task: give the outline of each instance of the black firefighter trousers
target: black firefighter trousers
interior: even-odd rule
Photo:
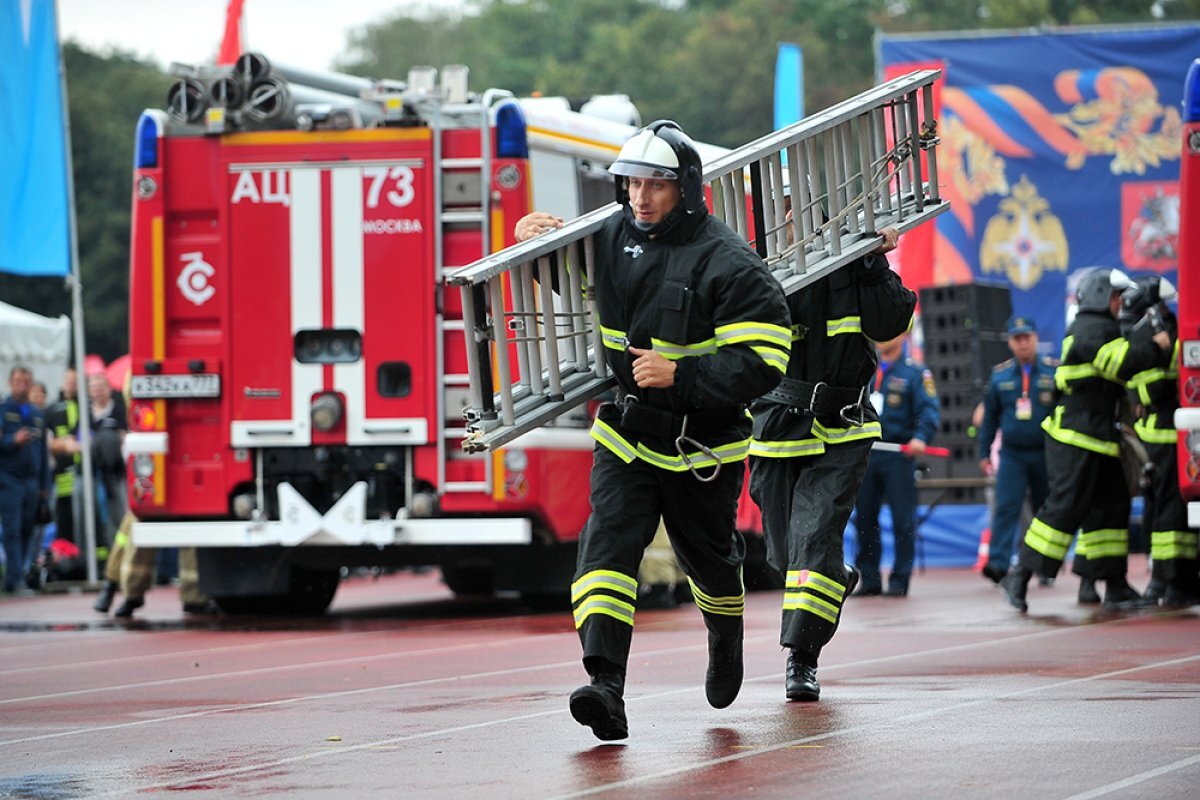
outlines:
[[[743,462],[724,464],[714,482],[702,483],[688,471],[672,472],[638,459],[626,463],[603,445],[596,445],[591,476],[591,514],[580,539],[576,574],[571,590],[575,623],[582,643],[585,668],[591,673],[600,658],[624,671],[628,659],[637,602],[637,572],[645,549],[654,537],[661,517],[680,565],[688,577],[697,607],[701,610],[709,629],[725,636],[739,631],[745,604],[741,568],[745,553],[744,539],[736,529],[736,510],[744,476]],[[701,469],[701,475],[711,474],[711,467]]]
[[[1019,565],[1029,571],[1048,578],[1057,576],[1077,530],[1080,534],[1074,572],[1097,581],[1124,578],[1127,571],[1130,498],[1119,458],[1062,443],[1047,436],[1045,447],[1050,492],[1029,526],[1019,550]]]
[[[750,493],[761,509],[769,563],[785,577],[780,645],[795,650],[807,665],[815,667],[822,648],[832,639],[837,627],[847,591],[848,576],[844,562],[844,533],[866,471],[872,440],[864,439],[826,446],[822,454],[782,458],[752,457]]]

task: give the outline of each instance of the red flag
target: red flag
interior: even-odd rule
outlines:
[[[224,33],[217,58],[217,65],[232,65],[243,51],[241,31],[241,20],[244,0],[229,0]]]

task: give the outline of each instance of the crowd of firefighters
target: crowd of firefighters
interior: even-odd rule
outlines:
[[[746,546],[733,523],[747,455],[750,463],[750,494],[761,509],[769,564],[784,577],[780,645],[785,649],[784,690],[788,701],[817,701],[819,655],[836,631],[850,595],[907,595],[911,569],[915,487],[911,457],[922,453],[938,427],[938,401],[930,372],[903,355],[916,301],[882,255],[896,245],[897,231],[882,228],[877,250],[786,297],[744,243],[706,210],[698,153],[678,125],[660,120],[636,133],[611,167],[622,212],[596,233],[595,298],[607,366],[619,385],[615,400],[601,407],[591,434],[597,443],[591,480],[591,516],[583,532],[571,600],[589,682],[570,694],[572,716],[602,741],[628,737],[623,687],[637,608],[674,600],[658,586],[639,586],[639,569],[647,546],[667,539],[708,629],[707,700],[718,709],[733,703],[741,687],[744,593],[740,572]],[[1073,568],[1082,577],[1080,600],[1118,609],[1193,604],[1199,594],[1195,532],[1189,532],[1173,466],[1176,333],[1169,308],[1174,289],[1159,279],[1132,281],[1116,269],[1099,269],[1083,278],[1059,365],[1038,356],[1034,324],[1016,316],[1007,325],[1014,358],[996,367],[980,415],[982,453],[1001,440],[995,511],[1001,530],[983,574],[1001,585],[1006,601],[1023,612],[1032,575],[1053,582],[1079,532]],[[1121,463],[1123,413],[1154,468],[1145,491],[1155,581],[1144,595],[1127,583],[1130,495]],[[882,500],[892,507],[897,556],[885,589],[880,572],[877,513]],[[514,233],[521,242],[563,224],[553,215],[535,212],[518,221]],[[1038,507],[1013,561],[1008,546],[1028,489]],[[857,505],[859,544],[855,565],[843,563],[843,533]]]
[[[74,368],[64,371],[58,401],[48,404],[47,388],[28,367],[17,365],[9,371],[9,394],[0,407],[4,428],[0,442],[0,533],[3,537],[4,591],[9,594],[30,594],[51,581],[82,581],[87,575],[83,536],[83,505],[79,380]],[[199,593],[194,550],[180,550],[177,562],[153,549],[134,549],[130,537],[131,515],[128,508],[123,444],[128,425],[127,404],[123,393],[114,389],[106,372],[97,369],[86,380],[95,503],[96,557],[105,579],[94,609],[108,613],[118,591],[125,597],[113,616],[128,618],[144,604],[144,596],[157,577],[164,582],[178,576],[185,613],[215,613],[217,607]]]

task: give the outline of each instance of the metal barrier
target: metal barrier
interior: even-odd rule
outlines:
[[[938,193],[933,85],[941,71],[924,70],[891,80],[810,117],[739,148],[706,165],[704,177],[713,213],[748,240],[789,295],[878,247],[880,227],[910,230],[949,208]],[[593,236],[621,208],[614,203],[571,221],[562,227],[479,260],[446,276],[449,284],[460,288],[466,325],[471,404],[464,412],[469,425],[464,450],[493,450],[606,391],[615,384],[606,367],[592,291],[595,268]]]

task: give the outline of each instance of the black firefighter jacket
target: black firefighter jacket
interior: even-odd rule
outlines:
[[[1042,426],[1048,435],[1062,443],[1109,456],[1119,456],[1119,432],[1117,426],[1126,384],[1135,374],[1154,367],[1162,357],[1160,349],[1152,340],[1152,332],[1148,326],[1133,331],[1128,338],[1122,336],[1118,321],[1106,311],[1084,311],[1078,313],[1064,338],[1061,362],[1054,374],[1060,397],[1054,412],[1043,421]]]
[[[689,469],[675,444],[686,415],[687,437],[707,447],[722,464],[744,460],[749,446],[750,420],[744,406],[779,383],[788,361],[789,320],[784,294],[759,257],[726,225],[710,215],[686,217],[672,229],[652,240],[618,215],[608,221],[596,235],[595,291],[606,361],[627,404],[634,401],[659,416],[659,423],[649,429],[622,422],[624,404],[602,405],[591,436],[628,463],[636,458],[672,472]],[[632,376],[633,354],[626,351],[628,346],[654,350],[676,363],[675,385],[665,389],[639,389]],[[685,442],[684,453],[695,467],[712,466],[713,458]]]
[[[909,329],[917,296],[903,285],[883,254],[869,254],[788,297],[792,320],[792,347],[786,377],[811,383],[824,382],[833,388],[862,389],[868,386],[878,365],[873,342],[890,340]],[[760,399],[752,409],[755,421],[751,455],[778,458],[823,454],[826,445],[881,436],[879,417],[863,393],[861,424],[851,424],[837,415],[812,416],[795,412],[790,406]]]

